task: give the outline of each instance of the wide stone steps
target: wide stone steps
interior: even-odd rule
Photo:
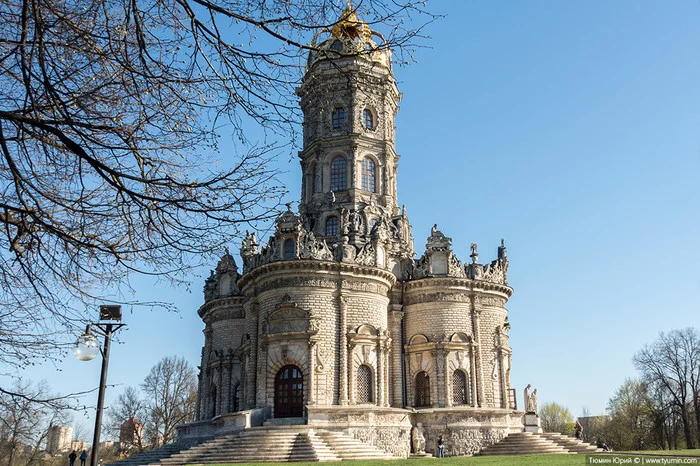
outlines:
[[[355,460],[378,459],[396,459],[394,456],[380,449],[362,442],[339,432],[318,430],[317,435],[324,440],[341,460]]]
[[[519,433],[514,433],[509,435],[497,443],[490,445],[480,451],[478,455],[484,456],[507,455],[553,454],[568,454],[569,450],[547,438],[540,434],[536,434],[529,432],[523,432]]]
[[[140,466],[144,465],[179,466],[195,464],[266,462],[320,462],[365,459],[395,459],[392,455],[342,433],[313,429],[306,426],[272,426],[247,429],[238,433],[219,437],[190,448],[179,451],[176,445],[169,445],[169,453],[154,451],[149,456],[135,455],[130,458],[114,463],[114,466]]]
[[[164,458],[169,457],[179,452],[182,447],[175,444],[170,444],[154,449],[135,454],[129,457],[112,464],[117,464],[120,466],[137,466],[151,463],[155,463]]]
[[[591,444],[584,442],[573,437],[567,436],[560,433],[544,433],[543,436],[561,446],[569,450],[569,452],[580,453],[586,454],[587,453],[599,453],[604,451]]]

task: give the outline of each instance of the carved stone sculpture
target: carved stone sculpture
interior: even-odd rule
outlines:
[[[416,454],[421,454],[425,453],[425,438],[423,434],[422,424],[418,423],[417,425],[413,427],[411,432],[412,440],[413,452]]]
[[[529,384],[525,387],[524,391],[524,395],[523,406],[526,411],[529,405],[530,391],[531,384]]]
[[[536,413],[537,411],[537,389],[535,389],[529,397],[527,406],[526,411],[529,413]]]

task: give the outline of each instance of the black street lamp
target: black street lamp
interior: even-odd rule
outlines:
[[[94,359],[100,351],[100,346],[98,341],[93,332],[104,337],[104,346],[102,350],[102,362],[94,433],[90,466],[97,466],[101,428],[109,359],[111,338],[112,334],[126,325],[121,323],[101,322],[104,321],[121,321],[121,306],[108,306],[104,305],[100,307],[100,322],[87,325],[85,333],[79,337],[73,347],[73,353],[78,360],[87,361]]]

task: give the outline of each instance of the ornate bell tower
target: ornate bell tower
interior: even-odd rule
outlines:
[[[382,225],[393,232],[397,247],[412,256],[412,244],[407,219],[397,203],[396,171],[399,157],[396,153],[394,122],[401,96],[397,88],[391,68],[391,54],[383,37],[357,18],[349,5],[343,13],[339,22],[331,29],[318,32],[311,45],[317,48],[309,54],[306,74],[298,91],[304,116],[303,131],[303,150],[299,153],[303,176],[300,212],[307,228],[330,244],[344,241],[359,247],[368,240],[375,226]]]

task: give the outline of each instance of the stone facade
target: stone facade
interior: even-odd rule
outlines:
[[[428,450],[434,449],[436,438],[443,433],[450,454],[470,454],[522,427],[510,384],[511,353],[506,303],[512,292],[507,281],[508,261],[503,241],[493,262],[481,265],[475,244],[468,263],[461,262],[452,251],[452,240],[433,226],[424,254],[416,260],[406,208],[398,206],[396,179],[399,158],[395,151],[394,122],[400,97],[391,68],[391,56],[381,37],[347,9],[342,21],[315,38],[305,77],[298,91],[304,116],[304,145],[300,156],[303,180],[298,214],[289,209],[276,220],[275,234],[262,246],[254,234],[247,235],[241,248],[242,276],[228,251],[205,283],[205,303],[198,311],[206,326],[199,385],[199,421],[180,430],[185,436],[204,431],[209,435],[291,418],[322,428],[342,430],[401,457],[409,456],[411,426],[422,422]]]

